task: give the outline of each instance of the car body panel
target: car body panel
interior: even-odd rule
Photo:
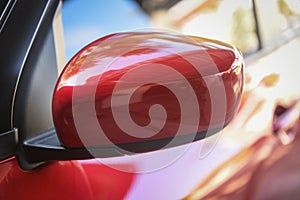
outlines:
[[[71,161],[66,161],[54,162],[34,171],[23,171],[15,158],[11,158],[0,163],[0,199],[26,199],[30,200],[39,199],[70,199],[74,200],[89,199],[122,199],[130,188],[135,176],[133,173],[128,173],[119,171],[105,165],[102,165],[98,163]]]

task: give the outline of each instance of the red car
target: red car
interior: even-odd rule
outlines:
[[[211,159],[201,160],[201,149],[209,151],[218,139],[217,133],[229,124],[237,111],[241,97],[244,83],[244,62],[241,53],[235,47],[220,41],[168,32],[125,32],[107,35],[87,45],[75,54],[60,73],[59,34],[57,23],[60,8],[58,0],[39,1],[31,4],[27,2],[7,0],[0,3],[1,13],[0,25],[1,77],[0,89],[1,93],[0,148],[0,199],[165,199],[176,199],[185,197],[211,169],[221,162]],[[204,139],[216,133],[209,142]]]

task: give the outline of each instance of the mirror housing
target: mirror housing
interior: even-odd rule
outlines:
[[[90,147],[114,145],[122,150],[135,153],[152,151],[163,148],[177,137],[181,137],[173,146],[190,142],[204,138],[218,131],[228,124],[234,115],[242,92],[243,84],[243,69],[241,55],[235,48],[223,43],[206,39],[173,34],[156,32],[144,33],[129,32],[110,35],[100,39],[86,46],[72,58],[65,68],[57,83],[53,98],[53,118],[56,131],[63,146],[70,148]]]
[[[53,95],[52,108],[53,120],[55,128],[39,135],[24,142],[25,160],[30,163],[37,163],[50,160],[86,159],[97,157],[109,157],[148,152],[180,145],[203,139],[221,130],[231,121],[237,110],[243,89],[244,75],[244,65],[242,55],[235,47],[222,42],[204,38],[159,32],[124,32],[103,37],[91,43],[78,52],[69,62],[62,72],[57,82]]]

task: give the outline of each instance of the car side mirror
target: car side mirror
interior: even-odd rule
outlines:
[[[243,59],[239,51],[231,45],[218,41],[202,38],[162,32],[125,32],[106,36],[91,43],[78,52],[69,62],[62,72],[57,82],[53,95],[52,108],[53,120],[55,128],[38,136],[24,142],[25,159],[30,163],[37,163],[52,160],[86,159],[97,157],[108,157],[155,151],[160,149],[172,147],[203,139],[221,130],[231,121],[237,110],[243,89],[244,69]]]

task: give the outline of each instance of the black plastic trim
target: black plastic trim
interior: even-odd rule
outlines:
[[[60,145],[57,135],[54,129],[48,131],[28,140],[24,142],[24,146],[23,147],[25,155],[25,159],[29,162],[35,163],[39,162],[50,161],[65,160],[69,160],[88,159],[97,157],[100,158],[112,157],[125,155],[113,146],[89,147],[88,149],[84,147],[80,148],[66,148]],[[89,152],[92,151],[93,155]]]
[[[52,30],[53,18],[57,10],[59,4],[59,0],[45,0],[41,1],[27,0],[8,0],[0,19],[0,64],[1,68],[0,79],[0,88],[1,98],[0,111],[1,115],[0,126],[0,161],[16,155],[22,169],[32,169],[44,163],[29,163],[24,156],[23,142],[44,132],[53,126],[51,108],[52,94],[58,74],[53,34]]]
[[[0,34],[0,56],[1,54],[0,63],[1,68],[0,79],[0,86],[1,98],[0,111],[1,115],[0,126],[0,133],[11,129],[16,126],[13,125],[12,118],[13,106],[16,88],[19,79],[33,41],[36,34],[36,30],[43,12],[47,4],[58,4],[58,0],[38,1],[19,0],[14,2],[9,10],[8,16],[6,16]]]
[[[59,142],[57,135],[54,128],[35,137],[25,141],[23,146],[24,154],[26,161],[33,164],[46,161],[71,160],[114,157],[128,155],[153,151],[161,149],[165,146],[169,144],[170,141],[175,138],[166,138],[154,140],[131,143],[120,144],[110,145],[105,145],[94,147],[70,148],[63,147]],[[196,134],[192,134],[181,136],[176,136],[176,142],[171,145],[170,147],[187,144],[193,141],[197,141],[208,137],[216,133],[224,128],[227,124],[226,125],[213,129],[206,131],[199,132]],[[31,169],[26,167],[22,169],[29,170]]]
[[[3,26],[13,6],[16,1],[17,0],[8,0],[0,2],[0,7],[1,11],[0,14],[0,33],[1,31]]]
[[[16,153],[18,142],[18,133],[17,129],[13,129],[11,130],[0,134],[0,160],[3,160],[12,156]]]

